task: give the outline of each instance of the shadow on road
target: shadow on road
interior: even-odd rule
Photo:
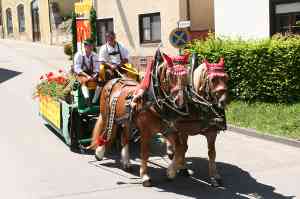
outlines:
[[[167,181],[165,173],[167,169],[160,167],[150,167],[149,172],[152,178],[155,189],[160,192],[169,192],[181,195],[195,198],[216,199],[244,199],[248,198],[263,199],[291,199],[295,196],[285,196],[279,193],[274,192],[275,188],[273,186],[264,184],[259,182],[246,171],[237,166],[221,162],[216,163],[223,178],[223,183],[224,187],[220,188],[212,188],[208,182],[208,164],[207,159],[192,157],[187,159],[189,163],[189,169],[193,170],[194,174],[190,177],[177,176],[174,181]],[[139,165],[134,164],[131,172],[130,173],[137,177],[132,177],[122,175],[118,172],[110,170],[113,168],[117,168],[121,165],[117,163],[107,162],[97,162],[95,166],[99,167],[114,174],[118,175],[122,178],[127,177],[127,180],[117,182],[117,184],[121,186],[127,184],[141,184],[131,180],[136,180],[139,172]]]
[[[0,68],[0,83],[2,83],[21,74],[21,72],[19,72],[11,70]]]

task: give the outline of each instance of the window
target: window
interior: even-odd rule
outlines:
[[[287,34],[300,34],[300,2],[291,0],[289,4],[284,1],[280,0],[272,0],[273,2],[273,8],[272,12],[273,14],[271,19],[272,23],[271,28],[272,34],[278,33]]]
[[[300,34],[300,11],[299,13],[295,13],[285,14],[276,15],[276,22],[277,20],[276,27],[276,32],[283,33]]]
[[[139,25],[140,39],[140,43],[159,43],[161,40],[161,24],[160,13],[154,13],[150,14],[147,14],[139,15]]]
[[[7,29],[7,33],[8,35],[13,33],[13,26],[12,17],[12,13],[10,8],[9,8],[7,9],[6,10],[6,17]]]
[[[98,19],[97,22],[96,26],[97,32],[97,46],[100,46],[104,44],[105,42],[106,44],[105,37],[105,33],[109,31],[114,31],[114,28],[113,19],[111,18],[107,19]]]
[[[25,5],[21,4],[20,5],[19,4],[17,8],[18,22],[19,28],[19,32],[25,32],[25,19],[24,10],[24,6]]]

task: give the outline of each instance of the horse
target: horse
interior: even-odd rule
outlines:
[[[103,158],[106,148],[108,148],[116,136],[117,129],[122,132],[121,137],[122,150],[121,151],[121,167],[126,170],[130,169],[129,147],[128,143],[130,130],[133,125],[139,129],[141,146],[141,157],[140,176],[142,180],[142,185],[146,187],[152,186],[151,179],[148,174],[147,161],[149,157],[149,147],[152,136],[156,133],[161,132],[174,147],[173,166],[167,169],[167,176],[171,176],[174,168],[179,169],[184,167],[184,160],[180,158],[184,157],[184,148],[181,144],[179,137],[176,133],[172,133],[174,128],[173,125],[174,121],[184,114],[187,114],[187,102],[184,94],[187,88],[188,82],[188,70],[184,65],[174,63],[171,57],[165,54],[156,53],[155,60],[148,64],[145,77],[142,83],[152,87],[148,90],[142,99],[136,102],[136,105],[133,110],[130,105],[135,92],[141,88],[141,84],[135,81],[126,79],[114,79],[110,81],[104,86],[100,99],[100,115],[93,130],[92,143],[89,148],[94,148],[96,157],[99,161]],[[162,112],[169,114],[171,119],[162,118]],[[189,57],[185,56],[178,61],[186,60]],[[163,59],[163,64],[158,60]]]
[[[175,124],[175,128],[179,134],[181,140],[184,144],[184,151],[187,152],[187,146],[188,136],[191,136],[200,134],[205,136],[208,144],[208,154],[209,162],[208,171],[211,185],[214,187],[220,186],[222,182],[215,163],[216,155],[215,143],[219,130],[225,130],[226,128],[225,112],[224,111],[228,103],[227,82],[229,77],[224,68],[224,58],[220,59],[219,63],[212,64],[205,60],[200,66],[196,67],[197,59],[195,55],[194,55],[192,63],[190,86],[189,95],[191,103],[190,104],[190,115],[180,120],[177,120]],[[167,153],[171,159],[173,155],[174,146],[167,141]],[[185,175],[189,175],[187,169],[183,169]],[[184,157],[180,158],[184,160]],[[172,174],[176,176],[176,173]]]

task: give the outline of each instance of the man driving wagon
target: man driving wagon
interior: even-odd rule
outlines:
[[[82,93],[85,100],[86,105],[90,106],[92,103],[96,103],[98,98],[101,91],[100,83],[101,83],[98,78],[99,68],[97,53],[93,52],[94,45],[92,39],[88,39],[84,41],[84,52],[77,52],[74,57],[74,71],[76,75],[77,80],[80,82],[81,86]],[[91,101],[88,86],[91,82],[96,83],[98,84],[93,98]]]

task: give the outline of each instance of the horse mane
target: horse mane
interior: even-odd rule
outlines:
[[[207,74],[207,68],[205,63],[203,63],[195,69],[193,73],[193,85],[195,89],[196,92],[201,95],[203,94],[205,87],[205,83],[208,77]]]

